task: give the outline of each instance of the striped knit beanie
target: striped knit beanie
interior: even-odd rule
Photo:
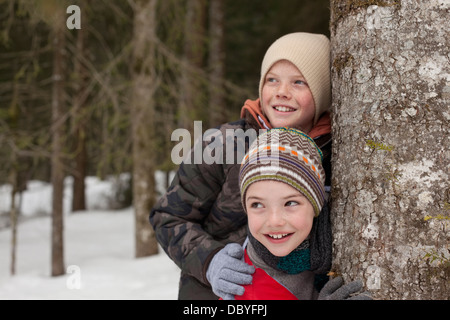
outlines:
[[[322,166],[322,153],[315,143],[313,139],[300,130],[284,127],[282,128],[275,128],[262,133],[253,143],[250,147],[242,162],[240,170],[239,180],[241,195],[241,200],[245,211],[246,209],[245,196],[249,186],[255,182],[265,180],[273,180],[286,183],[297,190],[308,199],[314,208],[315,216],[318,216],[325,202],[325,192],[324,188],[325,178],[325,172]]]
[[[331,104],[330,42],[326,35],[300,32],[285,35],[276,40],[267,50],[262,62],[259,89],[259,97],[262,97],[262,89],[265,79],[267,73],[274,64],[281,60],[288,60],[297,67],[304,77],[311,91],[315,104],[315,116],[313,121],[315,125],[322,114],[330,108]]]

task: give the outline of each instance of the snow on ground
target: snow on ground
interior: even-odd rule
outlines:
[[[105,201],[111,194],[111,184],[94,178],[88,178],[88,210],[72,213],[66,212],[64,218],[64,248],[66,275],[51,278],[51,250],[50,246],[51,220],[47,211],[51,204],[51,187],[43,182],[33,181],[22,197],[22,209],[26,218],[19,223],[17,238],[16,275],[10,276],[11,250],[11,228],[0,228],[0,300],[31,299],[83,299],[87,300],[120,299],[144,300],[149,299],[168,300],[177,299],[179,269],[166,255],[161,248],[158,255],[138,259],[134,258],[134,217],[132,208],[117,210],[109,210],[105,208]],[[0,210],[4,209],[9,194],[7,186],[0,186]]]

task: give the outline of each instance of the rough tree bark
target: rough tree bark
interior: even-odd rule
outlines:
[[[450,1],[434,1],[402,0],[366,1],[331,0],[331,32],[333,75],[333,156],[332,217],[334,240],[334,271],[343,275],[347,281],[361,277],[376,299],[448,299],[450,290],[449,235],[450,197],[450,91],[449,36],[450,22],[449,17]]]
[[[132,136],[133,142],[132,148],[133,172],[133,204],[135,212],[135,257],[143,257],[158,253],[158,247],[154,231],[148,220],[148,215],[155,202],[155,184],[154,177],[156,164],[155,151],[155,110],[154,93],[158,85],[158,81],[155,69],[155,40],[156,20],[155,12],[157,0],[146,1],[140,0],[134,3],[133,58],[132,65],[133,81],[131,111]]]

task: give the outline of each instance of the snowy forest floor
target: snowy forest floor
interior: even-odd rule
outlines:
[[[16,275],[10,276],[11,252],[11,229],[3,224],[0,230],[0,300],[30,299],[34,300],[53,299],[70,300],[74,299],[93,300],[115,299],[152,300],[177,300],[179,269],[167,256],[161,248],[159,254],[144,258],[134,258],[134,217],[132,208],[117,210],[107,209],[106,201],[111,194],[112,184],[107,181],[101,181],[91,177],[87,186],[88,210],[64,214],[64,250],[66,275],[51,278],[51,218],[46,212],[51,205],[51,186],[41,182],[34,181],[23,194],[21,207],[22,219],[18,226],[17,239]],[[10,195],[8,186],[0,186],[0,212],[8,208]],[[68,199],[70,184],[65,191],[65,205]]]

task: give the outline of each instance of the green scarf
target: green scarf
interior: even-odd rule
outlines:
[[[288,274],[297,274],[304,271],[311,269],[310,256],[309,240],[307,239],[300,244],[299,246],[286,256],[280,257],[275,256],[263,245],[248,232],[248,237],[254,249],[256,254],[268,265],[273,268],[284,272]]]

